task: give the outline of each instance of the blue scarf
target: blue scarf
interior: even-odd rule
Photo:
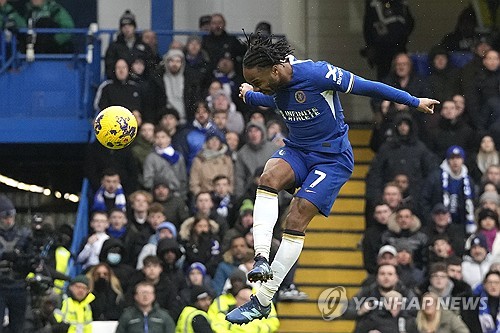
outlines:
[[[483,333],[500,333],[500,313],[497,313],[496,318],[493,318],[490,313],[490,309],[487,300],[488,296],[483,288],[483,290],[481,293],[481,300],[479,308],[479,319]]]
[[[180,154],[176,151],[174,149],[170,144],[168,147],[163,149],[159,147],[155,147],[155,152],[167,161],[171,165],[173,165],[177,163],[180,157]]]
[[[230,196],[229,194],[225,196],[224,196],[219,203],[219,204],[216,210],[218,214],[219,215],[223,217],[227,217],[228,213],[228,206],[230,203]]]
[[[472,191],[470,183],[470,179],[468,175],[464,175],[462,179],[463,181],[463,186],[462,190],[465,198],[466,222],[465,228],[467,233],[471,234],[475,232],[477,227],[474,221],[474,208],[472,195]],[[447,172],[443,170],[441,176],[443,192],[443,204],[449,209],[452,215],[457,213],[453,211],[451,205],[451,194],[459,194],[457,193],[450,193],[450,176]]]
[[[120,239],[126,232],[126,228],[124,225],[121,229],[117,230],[110,227],[107,230],[107,234],[112,237],[116,239]]]
[[[92,211],[108,211],[105,203],[105,196],[108,198],[115,198],[115,207],[123,211],[126,211],[126,198],[123,189],[121,185],[119,185],[115,193],[105,193],[104,187],[102,186],[98,189],[94,197],[94,203],[93,201]]]

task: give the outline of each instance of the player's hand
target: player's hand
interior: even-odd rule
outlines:
[[[416,108],[421,112],[431,114],[433,114],[435,105],[441,104],[440,103],[440,102],[436,100],[427,98],[419,98],[420,103],[418,107]]]
[[[245,101],[245,96],[246,92],[251,91],[253,91],[253,86],[247,83],[244,83],[240,85],[239,90],[239,97]]]

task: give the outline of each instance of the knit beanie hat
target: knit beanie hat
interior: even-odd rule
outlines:
[[[70,283],[70,285],[72,285],[76,283],[82,283],[89,287],[89,282],[88,278],[84,275],[78,275],[72,279]]]
[[[188,274],[189,275],[192,270],[196,269],[200,271],[204,278],[207,272],[207,270],[205,266],[205,265],[199,262],[193,262],[189,267],[187,272]]]
[[[131,11],[127,9],[121,17],[120,20],[120,28],[124,26],[125,25],[133,25],[134,27],[138,26],[136,24],[135,16]]]
[[[2,194],[0,194],[0,217],[14,216],[16,214],[16,210],[11,200],[6,196]]]

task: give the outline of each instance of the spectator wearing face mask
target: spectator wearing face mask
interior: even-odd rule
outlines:
[[[124,244],[119,239],[110,238],[104,242],[101,251],[99,255],[99,259],[101,263],[107,263],[111,268],[118,278],[122,286],[123,290],[127,290],[129,283],[129,277],[133,274],[134,270],[130,265],[124,263],[125,258],[127,253]]]

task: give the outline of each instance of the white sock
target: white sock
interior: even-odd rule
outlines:
[[[257,293],[256,296],[262,306],[266,306],[270,304],[272,299],[282,282],[284,278],[295,263],[299,257],[303,247],[304,241],[304,236],[292,235],[285,232],[283,235],[282,240],[276,255],[271,265],[271,268],[273,272],[273,279],[262,284]]]
[[[259,254],[263,257],[269,260],[269,256],[273,232],[273,230],[278,218],[279,209],[278,202],[278,196],[277,192],[272,192],[272,189],[266,189],[259,187],[257,191],[254,207],[253,220],[254,218],[253,227],[254,248],[256,256]]]

